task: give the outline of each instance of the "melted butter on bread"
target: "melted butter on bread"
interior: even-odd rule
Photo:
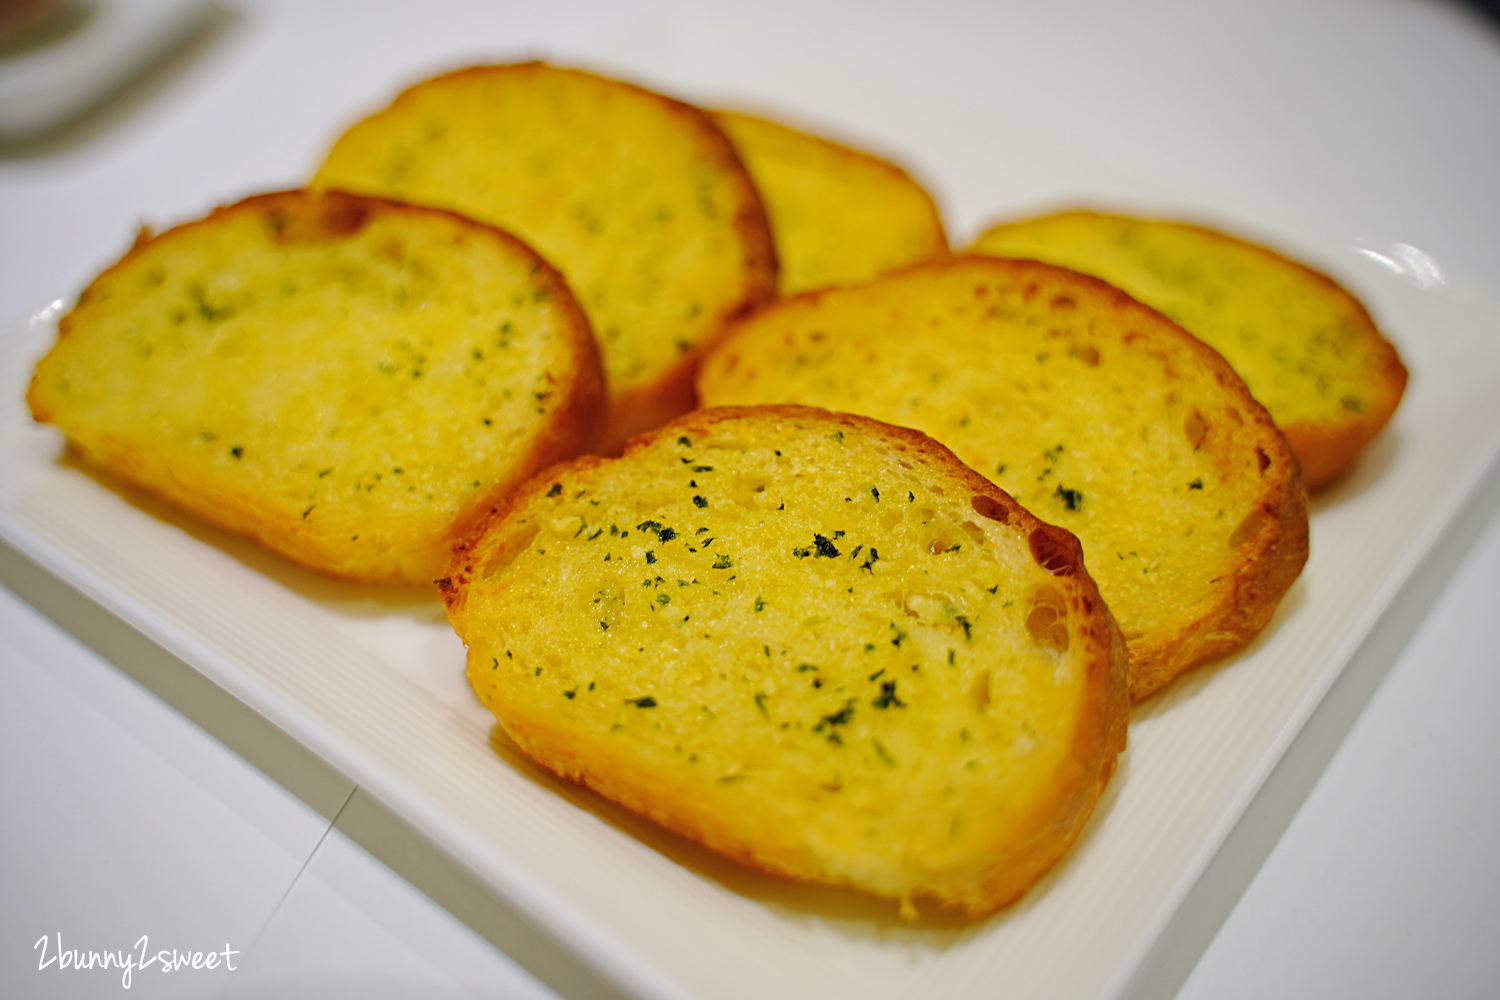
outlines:
[[[313,183],[447,208],[518,234],[564,274],[599,337],[611,401],[606,447],[615,450],[630,436],[692,407],[691,376],[700,350],[727,321],[775,294],[775,253],[758,193],[728,140],[699,109],[614,79],[538,63],[470,67],[421,82],[401,93],[388,107],[355,124],[335,142]]]
[[[1392,416],[1404,391],[1408,375],[1393,346],[1382,335],[1360,302],[1328,277],[1268,249],[1211,229],[1175,222],[1075,211],[993,226],[979,237],[971,252],[1042,260],[1098,276],[1173,319],[1224,356],[1288,438],[1311,490],[1321,489],[1338,477]]]
[[[60,323],[58,343],[39,363],[27,397],[36,419],[56,424],[90,463],[317,570],[358,581],[426,584],[443,573],[455,539],[495,498],[542,466],[583,450],[595,431],[603,400],[598,354],[586,322],[559,276],[514,237],[450,213],[343,194],[293,191],[254,197],[138,243],[122,260],[95,279]]]
[[[1122,641],[1067,532],[1041,523],[934,442],[912,431],[796,406],[698,411],[635,441],[621,460],[580,459],[541,474],[500,510],[460,555],[443,587],[451,621],[467,645],[470,681],[516,742],[543,764],[737,860],[780,874],[857,888],[908,902],[927,897],[980,915],[1011,901],[1061,856],[1086,821],[1124,746],[1127,715]]]
[[[716,111],[710,115],[732,140],[761,192],[770,220],[781,268],[780,292],[784,295],[830,285],[858,283],[898,268],[948,254],[945,230],[931,195],[901,167],[863,151],[850,148],[773,120],[738,112]]]
[[[777,303],[737,325],[706,360],[697,382],[704,405],[797,403],[859,413],[931,434],[1041,518],[1080,537],[1089,568],[1130,643],[1132,696],[1143,698],[1189,667],[1242,646],[1263,627],[1304,563],[1308,549],[1305,489],[1286,442],[1223,359],[1163,317],[1096,279],[1037,262],[973,257],[912,268],[862,286],[823,290]]]

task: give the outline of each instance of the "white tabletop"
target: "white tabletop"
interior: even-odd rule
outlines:
[[[163,960],[133,973],[131,996],[596,996],[607,988],[529,933],[362,792],[237,703],[5,549],[0,563],[0,859],[0,996],[89,996],[122,990],[121,971],[37,966],[74,949],[147,954],[218,950],[214,967],[162,973]],[[1329,234],[1417,246],[1469,285],[1500,294],[1500,32],[1459,8],[1400,0],[1227,3],[862,5],[806,0],[762,5],[753,17],[851,59],[1028,116],[1097,148],[1274,209]],[[1264,866],[1217,874],[1229,901],[1201,900],[1205,940],[1181,946],[1192,970],[1164,968],[1146,994],[1188,998],[1485,996],[1500,990],[1500,731],[1489,718],[1500,703],[1500,486],[1493,474],[1382,626],[1398,656],[1373,659],[1337,688],[1315,731],[1293,749],[1304,767],[1281,780],[1242,836],[1266,841],[1239,854]],[[341,125],[425,70],[532,53],[587,56],[682,13],[681,5],[644,2],[549,5],[239,2],[210,7],[189,42],[147,73],[115,86],[102,111],[53,136],[0,146],[0,317],[23,316],[76,290],[125,248],[139,222],[172,223],[247,192],[297,184]],[[730,5],[700,5],[697,13],[747,19]]]

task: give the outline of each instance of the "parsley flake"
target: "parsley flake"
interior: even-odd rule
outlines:
[[[883,709],[890,707],[906,707],[906,703],[902,702],[896,695],[897,682],[893,680],[881,682],[881,695],[871,702],[872,707]]]

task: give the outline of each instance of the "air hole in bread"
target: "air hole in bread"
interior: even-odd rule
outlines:
[[[539,524],[533,520],[524,524],[515,532],[499,544],[484,564],[481,575],[484,579],[488,579],[498,572],[511,564],[523,551],[529,547],[538,534]]]
[[[1042,524],[1032,531],[1029,542],[1033,557],[1040,567],[1057,576],[1072,576],[1078,571],[1079,553],[1072,535],[1064,529]]]
[[[982,529],[978,525],[971,521],[964,521],[960,527],[976,544],[983,545],[987,542]]]
[[[1230,536],[1228,543],[1231,548],[1237,548],[1257,535],[1270,520],[1269,516],[1264,509],[1257,507],[1250,512],[1241,522]]]
[[[369,213],[363,206],[335,194],[324,194],[316,211],[287,211],[279,207],[266,214],[266,220],[278,243],[288,244],[329,242],[351,236],[363,229],[369,221]]]
[[[1004,505],[992,497],[984,495],[973,495],[971,499],[971,506],[977,513],[986,518],[1005,524],[1009,524],[1009,515]]]
[[[1257,446],[1256,451],[1258,464],[1260,473],[1264,474],[1271,464],[1270,458],[1261,447]]]
[[[1053,651],[1059,655],[1066,652],[1069,646],[1066,599],[1059,591],[1049,586],[1038,590],[1032,601],[1032,605],[1026,619],[1026,627],[1034,642],[1039,646]]]
[[[760,473],[737,476],[735,484],[736,489],[734,495],[736,502],[748,509],[754,510],[759,508],[759,500],[767,488],[769,478]]]
[[[916,591],[905,593],[899,602],[903,611],[920,621],[929,624],[941,621],[944,617],[943,610],[946,606],[951,613],[951,601],[944,595],[934,595]]]
[[[699,442],[700,447],[706,450],[711,450],[719,452],[738,452],[742,453],[750,450],[751,445],[747,442],[738,438],[726,436],[709,438]]]
[[[345,203],[331,206],[321,213],[320,223],[323,230],[327,235],[341,237],[352,235],[364,228],[368,221],[369,213],[363,206]]]
[[[989,705],[991,699],[990,688],[990,674],[988,670],[982,670],[975,677],[972,691],[976,706],[981,711]]]
[[[584,524],[583,519],[578,515],[550,519],[549,526],[552,532],[561,538],[571,538],[579,534]]]
[[[1200,446],[1206,434],[1207,424],[1201,414],[1195,410],[1186,417],[1183,424],[1184,433],[1190,446],[1195,449]]]

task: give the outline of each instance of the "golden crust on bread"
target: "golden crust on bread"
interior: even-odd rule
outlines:
[[[611,400],[607,448],[692,406],[691,378],[698,352],[728,321],[775,294],[776,259],[759,195],[728,140],[697,108],[623,82],[539,63],[471,67],[418,83],[399,95],[389,107],[354,125],[334,144],[313,183],[449,208],[517,233],[564,273],[600,339]]]
[[[1288,438],[1311,490],[1319,490],[1337,478],[1393,415],[1404,391],[1408,375],[1393,346],[1382,335],[1360,302],[1328,277],[1264,247],[1207,228],[1164,220],[1146,220],[1086,211],[1070,211],[991,227],[975,243],[971,252],[1042,260],[1096,275],[1165,314],[1220,352],[1242,377]]]
[[[36,419],[57,425],[88,462],[308,566],[349,580],[383,583],[430,583],[446,569],[454,541],[502,494],[545,465],[583,450],[597,426],[604,399],[597,349],[585,320],[560,276],[525,245],[505,233],[452,213],[334,192],[289,191],[253,197],[138,243],[90,284],[60,323],[57,343],[38,365],[27,398]]]
[[[1081,539],[1088,567],[1125,634],[1131,654],[1131,696],[1142,699],[1188,668],[1242,646],[1266,624],[1307,558],[1306,489],[1285,440],[1223,359],[1167,319],[1096,279],[1037,262],[972,257],[912,268],[859,287],[823,290],[776,303],[738,324],[705,360],[697,385],[704,404],[798,403],[854,412],[930,433],[1044,520],[1068,529]]]
[[[932,196],[903,169],[884,159],[762,117],[731,111],[714,111],[709,114],[730,138],[759,188],[769,216],[781,269],[780,292],[786,295],[825,286],[862,282],[892,270],[948,254],[945,230]]]
[[[980,915],[1012,901],[1061,856],[1082,828],[1124,749],[1128,710],[1122,640],[1067,531],[1043,524],[935,442],[913,431],[800,406],[698,410],[632,442],[622,459],[581,458],[545,471],[512,496],[471,538],[441,585],[451,621],[468,647],[468,673],[476,691],[519,745],[542,764],[744,864],[800,879],[847,886],[910,903],[924,897]]]

